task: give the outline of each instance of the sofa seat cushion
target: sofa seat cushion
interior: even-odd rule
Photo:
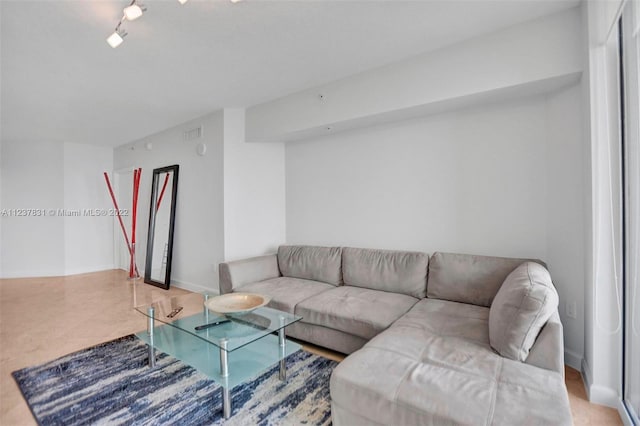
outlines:
[[[342,286],[326,291],[304,300],[296,306],[295,314],[303,317],[303,322],[327,327],[367,339],[370,339],[385,329],[406,312],[419,300],[406,295],[348,286]]]
[[[488,339],[488,309],[454,302],[425,299],[416,304],[409,312],[359,350],[344,360],[334,371],[331,378],[331,397],[342,418],[366,419],[377,424],[539,424],[570,425],[572,421],[567,394],[562,374],[504,358],[492,351]]]
[[[279,277],[253,283],[246,284],[233,290],[239,292],[246,292],[263,294],[272,297],[268,305],[270,307],[291,313],[294,313],[295,306],[299,303],[308,298],[319,294],[335,287],[329,284],[316,281],[286,277]]]

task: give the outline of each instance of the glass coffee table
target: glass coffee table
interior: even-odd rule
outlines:
[[[301,349],[300,345],[285,338],[285,328],[303,318],[279,310],[263,307],[242,315],[225,316],[209,311],[203,304],[211,295],[193,293],[184,295],[166,298],[150,304],[134,307],[138,311],[148,317],[147,330],[136,334],[138,338],[147,343],[149,348],[149,366],[154,367],[156,362],[155,349],[173,356],[208,376],[222,387],[223,411],[224,418],[228,419],[232,413],[230,390],[235,386],[252,378],[276,364],[280,364],[279,376],[281,380],[286,380],[286,368],[285,357]]]

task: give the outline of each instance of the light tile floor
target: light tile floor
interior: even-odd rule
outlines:
[[[186,292],[180,289],[172,289],[168,292],[139,281],[127,280],[125,272],[116,270],[65,277],[12,279],[0,280],[0,425],[9,426],[36,425],[10,373],[18,369],[35,365],[90,346],[143,330],[146,326],[145,317],[131,308],[135,305],[141,305],[164,297],[168,294],[177,295]],[[588,403],[579,373],[571,368],[566,368],[566,380],[575,425],[611,425],[622,424],[615,409]],[[336,360],[344,358],[340,354],[310,345],[305,345],[305,349]]]

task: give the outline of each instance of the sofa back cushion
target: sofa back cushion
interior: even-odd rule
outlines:
[[[542,328],[558,307],[558,296],[547,269],[537,263],[531,262],[524,262],[508,275],[495,297],[489,313],[489,338],[491,347],[504,357],[523,362],[527,359],[529,352]]]
[[[531,261],[543,264],[540,260],[508,258],[435,252],[430,259],[427,292],[427,297],[477,305],[481,306],[490,307],[493,300],[504,280],[514,269],[524,262]]]
[[[344,283],[347,285],[403,294],[418,298],[424,298],[426,294],[426,281],[429,259],[427,254],[419,252],[396,251],[352,248],[343,248],[342,259]]]
[[[278,253],[278,266],[283,276],[288,277],[305,279],[319,281],[331,284],[337,286],[342,284],[341,255],[342,249],[339,247],[330,247],[287,245],[279,246]]]

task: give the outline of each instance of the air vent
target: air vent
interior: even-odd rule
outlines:
[[[184,141],[187,141],[201,138],[203,134],[203,126],[199,126],[199,127],[188,130],[183,133],[183,137]]]

